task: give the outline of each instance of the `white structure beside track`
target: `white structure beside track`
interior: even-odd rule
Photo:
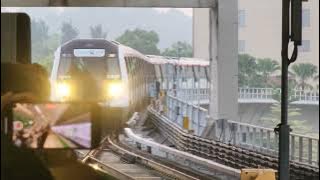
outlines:
[[[133,131],[129,128],[125,128],[124,131],[127,138],[128,143],[136,147],[141,148],[141,150],[148,152],[155,156],[165,159],[178,164],[182,166],[190,168],[196,172],[205,174],[209,176],[216,177],[220,179],[230,180],[235,179],[240,179],[240,170],[238,169],[231,168],[227,166],[217,163],[216,162],[199,157],[186,152],[183,152],[173,148],[157,143],[149,139],[143,138],[133,133]]]

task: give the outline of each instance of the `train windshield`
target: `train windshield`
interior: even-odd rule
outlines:
[[[109,79],[120,79],[121,75],[120,74],[120,69],[118,60],[116,56],[110,56],[106,57],[61,57],[61,61],[59,65],[58,76],[72,76],[73,73],[85,73],[89,74],[93,77],[98,80]]]

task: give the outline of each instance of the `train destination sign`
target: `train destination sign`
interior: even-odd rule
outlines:
[[[105,49],[74,49],[74,56],[77,57],[104,57],[105,55]]]

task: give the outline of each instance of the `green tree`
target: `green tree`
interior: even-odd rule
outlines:
[[[158,34],[154,31],[148,31],[140,29],[136,28],[138,29],[132,30],[127,30],[119,37],[115,40],[134,49],[135,49],[144,54],[156,55],[160,55],[160,51],[157,46],[159,39]]]
[[[257,66],[256,59],[253,57],[247,54],[240,54],[239,56],[238,67],[239,75],[238,79],[239,87],[243,87],[247,86],[258,87],[260,86],[260,82],[262,82],[258,80],[261,78],[257,73]]]
[[[43,42],[47,39],[49,35],[48,34],[49,28],[47,24],[42,20],[41,19],[39,20],[32,20],[31,23],[31,30],[32,28],[31,34],[32,42]]]
[[[164,56],[181,57],[192,57],[193,53],[192,46],[186,42],[181,42],[179,41],[173,44],[172,44],[170,48],[166,48],[162,54]]]
[[[278,62],[269,58],[264,58],[262,59],[258,59],[257,64],[257,72],[262,78],[262,82],[264,87],[268,87],[271,85],[268,83],[270,76],[271,75],[273,74],[280,69],[280,66]]]
[[[32,61],[41,65],[45,67],[48,71],[50,73],[52,67],[54,56],[54,51],[56,50],[60,43],[60,36],[57,34],[50,35],[49,32],[49,28],[47,24],[42,20],[32,20],[31,23],[31,27],[32,57]]]
[[[77,38],[79,34],[78,30],[76,29],[78,28],[73,27],[73,25],[71,23],[65,22],[62,25],[61,31],[62,35],[61,38],[61,42],[64,43],[73,39]]]
[[[31,23],[31,32],[32,50],[32,59],[37,59],[46,55],[47,53],[48,55],[48,50],[46,44],[46,40],[48,39],[49,35],[48,33],[49,29],[48,25],[42,20],[32,20]]]
[[[54,34],[50,36],[49,37],[46,42],[46,48],[48,51],[48,53],[43,56],[36,59],[34,61],[38,63],[46,68],[49,74],[51,73],[51,71],[54,59],[54,53],[56,49],[57,49],[60,44],[60,36],[58,34]]]
[[[315,90],[319,90],[319,74],[318,74],[314,76],[313,80],[316,81]]]
[[[106,39],[107,35],[107,32],[104,32],[101,24],[97,25],[92,27],[91,25],[90,29],[90,33],[92,38],[99,38]]]
[[[297,83],[297,87],[302,89],[300,90],[304,91],[307,88],[312,89],[312,87],[311,85],[307,83],[307,81],[315,76],[317,72],[317,68],[315,65],[308,63],[299,63],[301,64],[296,64],[292,65],[291,72],[292,70],[291,74],[294,76]]]

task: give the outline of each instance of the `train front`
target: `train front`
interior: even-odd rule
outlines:
[[[56,51],[53,69],[51,78],[52,90],[52,99],[55,101],[82,101],[97,102],[102,106],[106,107],[109,110],[118,110],[117,114],[119,114],[128,107],[128,91],[123,77],[126,75],[122,73],[118,56],[118,46],[108,41],[100,39],[79,39],[70,41],[63,45]],[[111,115],[113,113],[107,113]]]

